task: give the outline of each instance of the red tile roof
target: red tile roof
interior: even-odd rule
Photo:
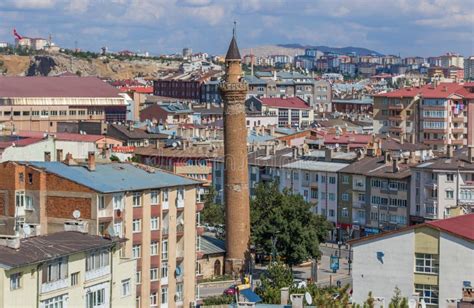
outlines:
[[[263,105],[279,108],[305,109],[311,109],[311,108],[306,102],[301,99],[297,97],[291,97],[287,98],[261,98],[258,100],[262,101]]]
[[[128,86],[130,87],[125,86],[123,87],[121,87],[120,90],[122,92],[134,92],[148,94],[153,94],[153,87],[149,86],[145,87],[141,86]]]
[[[99,135],[80,134],[68,133],[55,133],[51,134],[54,135],[56,139],[57,140],[65,141],[88,142],[96,142],[101,139],[105,138],[105,136]],[[44,132],[36,131],[21,131],[16,134],[21,137],[34,138],[44,138]]]
[[[424,98],[447,98],[455,94],[462,96],[466,98],[474,98],[474,93],[469,92],[468,87],[473,87],[472,83],[461,84],[459,83],[440,83],[436,88],[432,85],[427,85],[420,87],[416,87],[404,88],[390,92],[373,95],[376,97],[400,98],[403,97],[414,97],[418,95]]]
[[[365,134],[345,133],[341,135],[331,134],[327,133],[324,137],[324,143],[327,144],[351,144],[366,145],[372,140],[372,136],[370,135]]]
[[[87,98],[120,98],[118,90],[106,83],[95,77],[40,77],[0,77],[0,97],[6,98],[23,97],[64,97]]]
[[[474,241],[474,213],[468,214],[445,219],[427,222],[428,225],[435,227],[442,230],[467,239]]]
[[[23,138],[23,139],[7,141],[4,141],[0,142],[0,149],[4,149],[9,147],[15,144],[16,147],[22,147],[27,146],[41,141],[44,139],[38,138]]]

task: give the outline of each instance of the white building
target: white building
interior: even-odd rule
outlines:
[[[329,157],[324,161],[320,161],[308,159],[301,159],[282,166],[280,181],[280,185],[281,189],[288,188],[294,192],[303,196],[305,200],[314,204],[314,212],[327,218],[327,220],[335,224],[337,223],[338,183],[338,171],[348,166],[348,163],[334,162]],[[327,155],[330,155],[330,149]]]
[[[474,213],[447,219],[430,222],[409,227],[399,230],[363,238],[349,242],[352,246],[353,254],[353,302],[360,304],[366,300],[369,291],[376,300],[376,306],[387,307],[394,293],[395,286],[400,289],[403,297],[419,301],[424,301],[428,307],[457,307],[455,303],[462,299],[462,288],[474,282],[474,230]]]
[[[474,160],[473,153],[470,154],[465,152],[455,154],[451,152],[445,157],[432,160],[419,164],[411,169],[412,178],[411,185],[410,215],[417,218],[419,221],[435,219],[441,219],[456,215],[462,212],[472,212],[474,208]]]
[[[474,56],[470,56],[464,60],[464,79],[467,80],[474,79]]]

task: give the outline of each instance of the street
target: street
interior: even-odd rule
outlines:
[[[330,256],[340,252],[337,245],[328,244],[324,244],[319,247],[322,253],[322,257],[318,266],[318,270],[317,277],[318,275],[317,285],[321,287],[336,285],[339,280],[341,286],[352,283],[352,280],[349,274],[349,264],[348,262],[349,250],[341,247],[341,253],[340,266],[339,270],[335,273],[330,269]],[[200,298],[204,298],[212,296],[221,295],[225,289],[235,283],[231,281],[225,281],[221,282],[205,283],[199,285]],[[293,268],[294,278],[306,280],[310,278],[311,274],[311,265],[299,266]],[[266,270],[266,266],[257,265],[255,268],[257,273],[261,273]],[[259,280],[255,278],[254,283],[258,284]]]

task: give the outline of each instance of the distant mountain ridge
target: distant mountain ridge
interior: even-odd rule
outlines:
[[[351,46],[339,48],[336,47],[322,46],[303,45],[299,44],[279,44],[276,46],[287,48],[297,49],[301,49],[312,48],[317,49],[323,52],[329,52],[339,54],[344,54],[355,53],[358,55],[363,55],[361,56],[369,55],[373,55],[382,56],[384,55],[376,51],[370,49],[359,47],[353,47]]]

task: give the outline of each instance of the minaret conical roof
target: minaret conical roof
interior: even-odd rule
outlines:
[[[232,39],[229,46],[225,59],[228,60],[241,60],[241,58],[235,35],[233,35]]]

